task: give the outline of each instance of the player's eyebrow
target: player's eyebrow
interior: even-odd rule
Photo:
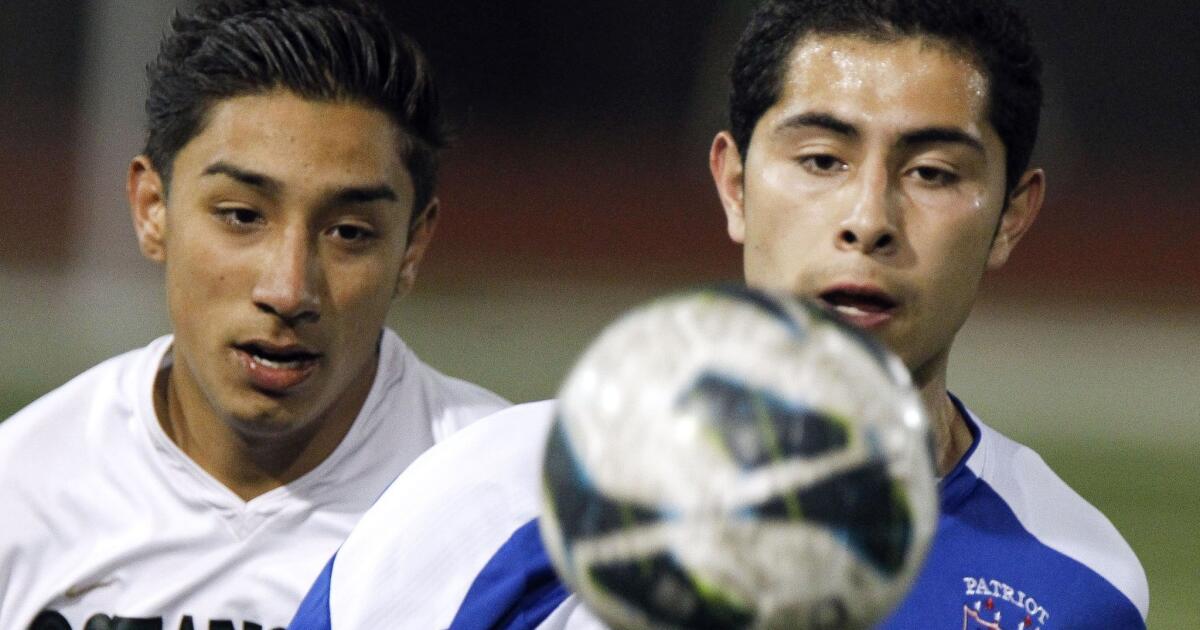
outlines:
[[[345,186],[336,188],[328,197],[324,205],[333,206],[365,204],[377,201],[396,201],[398,196],[394,189],[386,184],[364,186]],[[273,196],[278,194],[282,188],[282,182],[268,175],[248,170],[225,161],[217,161],[204,169],[201,175],[223,175]]]
[[[906,147],[918,145],[947,143],[965,145],[981,153],[985,153],[985,149],[981,140],[970,134],[959,129],[951,127],[929,127],[906,132],[901,135],[899,145]]]
[[[224,161],[217,161],[206,167],[202,172],[202,176],[219,175],[224,175],[248,186],[258,189],[263,192],[273,195],[277,194],[281,188],[281,182],[267,175],[247,170]]]
[[[849,138],[857,138],[860,134],[858,129],[852,124],[826,112],[805,112],[788,117],[777,126],[778,131],[800,128],[813,127],[824,129]]]
[[[329,205],[342,205],[365,204],[377,201],[396,201],[398,196],[393,188],[385,184],[375,186],[353,187],[339,187],[330,198]]]

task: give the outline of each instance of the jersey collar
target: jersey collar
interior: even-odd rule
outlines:
[[[978,480],[977,476],[968,465],[982,441],[982,432],[978,420],[970,410],[956,397],[952,394],[948,394],[957,411],[969,429],[972,439],[971,445],[949,473],[939,483],[940,506],[943,513],[948,512],[968,496]]]

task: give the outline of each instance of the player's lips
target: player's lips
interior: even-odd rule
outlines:
[[[249,381],[258,389],[274,393],[282,393],[303,383],[318,368],[322,355],[300,344],[281,344],[258,340],[234,345],[234,349]]]
[[[818,294],[818,300],[845,321],[859,328],[866,329],[879,328],[891,322],[900,306],[900,302],[894,297],[874,285],[845,283],[831,286]]]

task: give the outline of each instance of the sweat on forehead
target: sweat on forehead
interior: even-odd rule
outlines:
[[[988,80],[978,62],[960,49],[942,40],[922,36],[891,38],[863,37],[856,35],[810,35],[799,40],[781,67],[777,100],[772,106],[801,95],[796,92],[862,89],[873,91],[882,99],[892,98],[894,89],[905,81],[931,77],[944,67],[932,60],[947,60],[960,71],[952,75],[934,77],[940,90],[948,96],[965,97],[978,102],[987,116]]]
[[[887,41],[918,37],[932,44],[954,50],[975,65],[986,80],[988,119],[1005,146],[1007,187],[1012,190],[1029,163],[1038,130],[1042,98],[1040,58],[1033,47],[1031,33],[1023,16],[1003,0],[765,0],[757,9],[738,43],[731,72],[730,131],[741,154],[746,154],[754,128],[764,112],[778,101],[792,51],[810,37],[833,36],[854,36],[866,40]]]

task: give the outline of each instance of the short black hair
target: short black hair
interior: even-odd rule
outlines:
[[[1033,45],[1029,27],[1021,14],[1002,0],[767,0],[758,7],[737,46],[731,74],[730,118],[731,132],[741,154],[745,157],[755,127],[764,113],[778,101],[791,52],[809,35],[853,35],[881,41],[923,36],[937,38],[968,54],[988,78],[990,100],[988,118],[1006,147],[1006,190],[1011,193],[1029,164],[1037,136],[1042,100],[1041,61]]]
[[[156,59],[147,66],[148,92],[145,107],[147,118],[147,139],[144,151],[168,187],[175,154],[203,130],[212,107],[221,100],[283,88],[309,100],[354,102],[381,110],[403,131],[406,164],[414,185],[413,221],[432,198],[436,180],[439,152],[446,144],[446,130],[431,70],[416,42],[394,29],[379,9],[358,0],[212,0],[201,2],[192,14],[176,13]]]

